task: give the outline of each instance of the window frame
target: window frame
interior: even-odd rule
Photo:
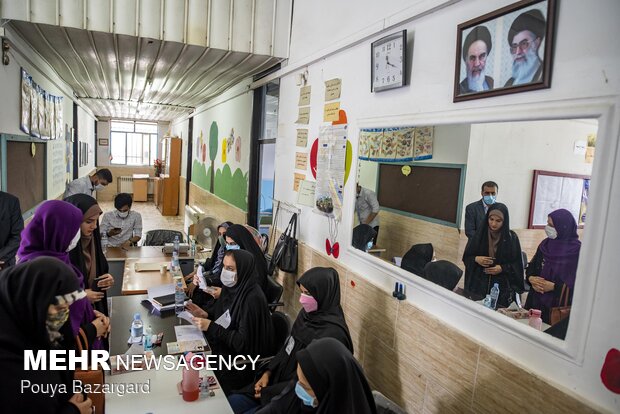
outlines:
[[[152,160],[158,159],[159,143],[159,135],[157,131],[157,123],[138,121],[114,120],[110,120],[110,154],[113,154],[113,145],[112,134],[123,134],[124,136],[125,149],[124,154],[124,162],[115,162],[114,156],[109,164],[113,165],[135,167],[143,167],[152,165]],[[140,152],[141,164],[128,164],[128,134],[141,135],[140,144],[141,148]],[[155,128],[155,132],[136,132],[136,124],[143,125],[153,125]],[[124,130],[115,130],[113,126],[115,123],[130,124],[132,125],[132,131]],[[148,159],[146,165],[144,162],[144,140],[145,134],[148,138]],[[155,138],[155,145],[153,149],[153,138]],[[155,156],[152,156],[154,150]],[[131,158],[137,158],[132,156]]]

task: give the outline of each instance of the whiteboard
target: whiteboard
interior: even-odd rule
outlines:
[[[532,193],[532,200],[530,212],[529,228],[545,226],[547,222],[548,215],[555,210],[563,208],[571,212],[577,223],[580,223],[580,215],[584,192],[584,181],[590,178],[586,176],[580,176],[542,171],[535,171],[534,180],[534,187]]]

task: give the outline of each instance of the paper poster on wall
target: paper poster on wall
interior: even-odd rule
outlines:
[[[325,101],[329,101],[339,99],[341,94],[341,79],[332,79],[325,82]]]
[[[341,210],[343,195],[347,139],[347,125],[329,125],[320,128],[317,158],[317,171],[316,182],[315,203],[317,210],[328,215],[333,215],[338,221],[341,216]]]
[[[339,117],[340,102],[336,102],[332,103],[329,103],[325,104],[324,109],[324,114],[323,121],[326,122],[338,121]]]
[[[307,169],[308,159],[308,154],[306,153],[297,152],[296,154],[295,161],[295,168],[301,170],[305,170]]]
[[[21,72],[21,111],[20,128],[25,134],[30,134],[30,127],[31,107],[30,103],[31,99],[31,94],[32,80],[31,78],[22,67]]]
[[[310,105],[311,93],[311,86],[305,86],[301,88],[300,89],[300,93],[298,106],[305,106]]]
[[[315,191],[316,183],[312,181],[302,180],[300,183],[299,187],[297,203],[310,207],[314,207],[315,199]]]
[[[587,139],[587,146],[585,156],[585,161],[590,164],[593,163],[593,160],[595,152],[596,138],[596,134],[588,134]]]
[[[307,146],[308,134],[308,129],[297,129],[296,147],[297,146],[301,147],[305,147]]]
[[[310,107],[300,107],[299,109],[298,118],[295,122],[298,124],[307,124],[309,123],[310,111]]]
[[[549,214],[555,210],[562,208],[566,209],[571,212],[577,223],[581,221],[582,209],[585,220],[585,209],[583,204],[587,202],[587,190],[584,197],[584,178],[560,176],[556,175],[546,175],[542,172],[537,174],[533,214],[530,226],[544,227],[547,223],[547,218]],[[587,185],[589,187],[589,181]]]
[[[397,159],[397,151],[396,134],[397,128],[386,128],[383,132],[382,142],[381,143],[380,158],[388,160]]]
[[[30,102],[31,108],[30,131],[31,136],[40,137],[39,127],[38,98],[38,86],[33,83],[31,89],[30,88],[31,96]]]
[[[574,142],[573,154],[578,155],[584,155],[586,154],[587,142],[584,140],[578,140]]]
[[[304,175],[306,174],[294,173],[294,184],[293,189],[296,193],[298,191],[300,184],[301,181],[305,180],[306,176]]]
[[[415,129],[414,156],[414,160],[418,160],[431,159],[433,152],[433,145],[434,127],[416,127]]]
[[[49,135],[46,134],[45,127],[45,91],[40,87],[37,92],[38,108],[38,121],[40,137],[42,139],[49,139]]]

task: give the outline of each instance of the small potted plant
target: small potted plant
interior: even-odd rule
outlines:
[[[159,177],[161,174],[163,170],[163,164],[161,160],[160,159],[156,159],[154,162],[155,174],[156,177]]]

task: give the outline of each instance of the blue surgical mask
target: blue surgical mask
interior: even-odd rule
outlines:
[[[226,244],[226,250],[239,250],[240,248],[240,246],[235,244],[235,245]]]
[[[491,205],[495,203],[496,201],[496,196],[494,195],[485,195],[484,197],[483,195],[483,200],[486,205]]]
[[[311,407],[315,407],[319,404],[316,403],[316,399],[309,394],[301,385],[298,381],[295,387],[295,392],[297,396],[302,402],[305,405]]]

